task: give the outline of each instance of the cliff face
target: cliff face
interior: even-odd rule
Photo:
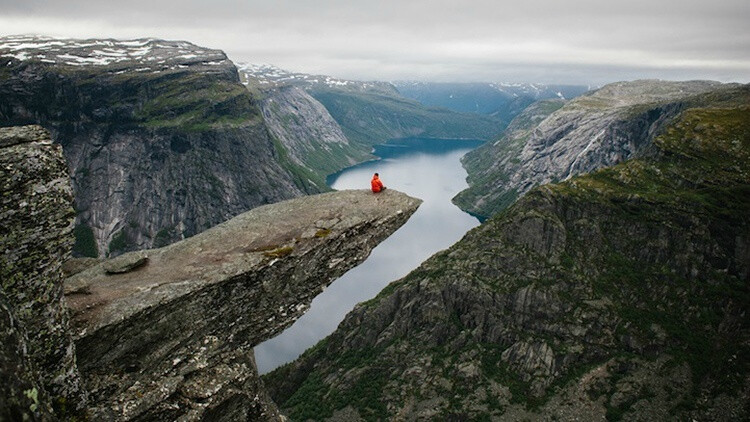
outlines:
[[[50,140],[50,134],[39,126],[0,129],[0,180],[3,189],[0,246],[4,252],[0,264],[0,336],[0,371],[2,375],[0,420],[51,420],[75,418],[98,420],[260,420],[280,418],[275,405],[268,397],[255,369],[252,347],[284,329],[303,313],[315,295],[340,275],[366,258],[372,248],[404,223],[421,202],[393,190],[376,195],[368,191],[346,191],[306,197],[257,208],[188,239],[160,249],[135,252],[94,263],[63,282],[61,264],[71,255],[73,219],[72,196],[61,147]]]
[[[750,390],[750,290],[750,96],[747,89],[704,108],[689,108],[670,123],[639,158],[597,172],[537,188],[401,280],[390,285],[378,297],[355,308],[334,333],[296,361],[263,378],[275,402],[294,419],[326,419],[477,420],[495,418],[511,420],[654,420],[675,419],[740,420],[748,418]]]
[[[324,106],[312,97],[302,87],[291,85],[279,85],[271,88],[265,88],[262,92],[263,99],[261,106],[265,122],[273,136],[279,141],[287,152],[289,160],[302,169],[309,169],[303,182],[313,184],[312,188],[321,191],[328,189],[324,176],[348,167],[372,157],[369,153],[369,148],[348,141],[337,122],[333,119]]]
[[[465,210],[487,217],[503,209],[535,186],[562,180],[621,162],[635,156],[650,145],[654,137],[677,115],[689,105],[696,106],[711,100],[712,96],[742,88],[737,85],[725,85],[715,82],[693,81],[689,82],[636,81],[611,84],[589,94],[573,99],[557,110],[549,107],[534,107],[530,114],[545,117],[540,121],[526,113],[521,114],[517,123],[523,130],[508,131],[501,139],[467,154],[463,161],[469,175],[467,179],[470,187],[455,197],[454,202]]]
[[[0,395],[3,399],[0,408],[0,420],[48,420],[56,416],[71,416],[82,410],[87,401],[76,365],[74,344],[68,328],[69,320],[63,296],[61,264],[69,257],[72,238],[73,211],[71,190],[61,147],[52,143],[49,133],[37,126],[0,128],[0,182],[3,186],[0,201],[0,251],[0,278],[2,285],[0,292],[0,331],[2,346],[0,353]]]
[[[249,208],[321,190],[299,176],[299,170],[285,165],[283,146],[275,143],[263,121],[258,99],[242,87],[235,67],[222,51],[201,48],[186,42],[147,39],[127,41],[103,40],[62,40],[28,37],[2,37],[0,43],[0,125],[39,123],[51,131],[54,140],[62,145],[71,175],[77,213],[76,253],[87,255],[119,254],[123,251],[164,245],[199,232]]]
[[[364,260],[374,246],[403,224],[421,202],[393,190],[376,195],[364,190],[327,193],[259,207],[193,237],[161,249],[129,253],[87,269],[67,279],[65,286],[78,353],[78,364],[91,397],[91,416],[98,420],[260,420],[278,417],[257,376],[252,347],[284,329],[302,314],[317,293],[345,271]]]
[[[458,194],[453,198],[453,202],[462,209],[485,217],[505,208],[514,202],[519,197],[515,189],[505,190],[500,187],[510,181],[504,173],[505,169],[517,168],[520,164],[519,157],[535,128],[551,114],[558,110],[566,103],[564,99],[537,101],[524,109],[519,115],[514,118],[506,129],[502,138],[496,141],[484,145],[468,153],[462,158],[462,162],[468,173],[467,180],[469,187]]]

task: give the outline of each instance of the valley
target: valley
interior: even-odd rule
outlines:
[[[295,324],[278,336],[259,345],[255,349],[259,373],[263,374],[298,357],[302,352],[333,332],[344,317],[356,304],[373,298],[392,281],[404,276],[432,254],[451,245],[479,222],[459,209],[449,201],[453,195],[466,187],[464,180],[466,174],[459,161],[465,153],[480,145],[482,141],[427,139],[405,139],[392,141],[376,147],[374,153],[379,159],[348,168],[329,177],[329,184],[334,190],[359,189],[366,186],[373,173],[379,172],[389,189],[395,189],[424,200],[417,212],[397,231],[375,249],[365,262],[345,274],[315,298],[307,312]]]

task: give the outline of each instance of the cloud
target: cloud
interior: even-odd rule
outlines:
[[[211,2],[192,0],[179,1],[136,0],[116,2],[77,0],[62,2],[0,0],[0,27],[4,33],[39,33],[58,36],[130,38],[152,36],[171,39],[185,39],[201,45],[225,50],[235,61],[270,62],[290,69],[360,79],[397,79],[541,81],[559,77],[561,82],[601,83],[623,78],[653,77],[674,78],[684,77],[750,81],[750,3],[745,0],[723,0],[719,2],[662,0],[594,1],[528,0],[524,2],[477,0],[470,2],[431,0],[360,2],[334,0],[308,1],[281,0],[271,1],[218,0]]]

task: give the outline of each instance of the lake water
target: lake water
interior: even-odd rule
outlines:
[[[480,141],[427,139],[409,139],[389,142],[375,147],[375,153],[381,160],[363,163],[346,169],[328,178],[329,185],[336,190],[368,188],[373,173],[377,172],[386,187],[404,192],[424,201],[412,217],[398,230],[375,248],[365,262],[347,272],[313,300],[307,313],[279,335],[255,347],[256,360],[259,372],[263,374],[297,358],[302,352],[333,332],[346,315],[356,304],[374,298],[387,284],[404,276],[433,254],[452,245],[470,229],[478,225],[479,221],[452,204],[451,198],[466,187],[466,173],[459,161],[464,154],[480,145]]]

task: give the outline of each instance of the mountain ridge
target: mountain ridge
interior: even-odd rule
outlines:
[[[532,122],[522,112],[515,126],[525,125],[524,130],[507,132],[501,139],[483,146],[465,156],[462,161],[468,173],[469,188],[456,196],[453,201],[464,210],[486,217],[503,209],[534,186],[560,180],[615,164],[637,155],[649,146],[653,138],[677,115],[687,107],[713,101],[715,97],[735,95],[735,91],[747,90],[747,86],[706,81],[673,82],[649,80],[614,83],[576,98],[557,109],[550,109]]]
[[[428,106],[438,106],[461,112],[472,112],[494,116],[506,121],[510,121],[527,106],[535,101],[556,98],[567,100],[577,97],[590,90],[589,86],[575,85],[554,85],[526,83],[438,83],[399,81],[393,83],[401,94]]]

